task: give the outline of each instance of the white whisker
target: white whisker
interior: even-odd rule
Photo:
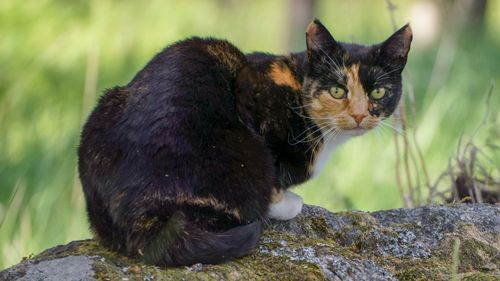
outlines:
[[[380,125],[385,126],[385,127],[393,130],[400,135],[404,135],[405,133],[404,131],[400,129],[393,126],[393,125],[383,121],[383,119],[380,123]]]
[[[339,79],[343,77],[340,67],[335,60],[330,57],[317,43],[313,41],[313,42],[318,49],[328,58],[333,65],[331,64],[327,61],[327,62],[330,66],[336,75],[338,75],[337,79],[338,78]]]
[[[326,124],[327,125],[331,125],[330,124],[329,122],[323,122],[325,123],[317,124],[318,128],[311,132],[309,128],[305,129],[303,132],[296,136],[293,136],[292,134],[292,139],[296,141],[294,143],[290,143],[290,139],[289,138],[288,142],[290,145],[294,145],[305,142],[309,137],[309,136],[313,135],[319,131],[321,131],[327,128]],[[305,134],[307,134],[302,139],[298,140],[296,139],[300,137]]]

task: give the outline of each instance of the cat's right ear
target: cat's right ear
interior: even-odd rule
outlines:
[[[336,54],[340,51],[340,47],[330,33],[326,28],[319,20],[316,19],[310,23],[307,29],[306,34],[307,53],[309,58],[311,58],[318,53],[322,55],[332,54]]]
[[[408,23],[392,35],[380,45],[380,49],[378,50],[381,59],[385,62],[400,68],[402,69],[405,66],[410,48],[413,36],[412,29]]]

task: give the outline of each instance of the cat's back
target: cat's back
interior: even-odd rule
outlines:
[[[173,116],[180,118],[190,116],[210,117],[211,113],[217,112],[224,114],[229,108],[234,97],[233,88],[236,72],[246,64],[246,58],[244,54],[228,41],[209,38],[205,39],[197,37],[193,37],[170,45],[151,59],[143,69],[124,87],[116,88],[106,92],[101,99],[98,106],[92,115],[99,115],[111,110],[122,115],[120,123],[132,126],[141,120],[145,122],[153,122],[167,116]],[[122,110],[116,110],[118,106]],[[144,127],[142,123],[138,127]]]
[[[210,81],[204,81],[204,78],[208,78],[217,79],[219,75],[231,77],[246,64],[246,58],[244,54],[232,44],[225,40],[218,39],[193,37],[173,44],[169,46],[155,56],[148,63],[130,82],[127,87],[139,90],[145,90],[146,88],[160,90],[158,87],[163,86],[167,86],[166,91],[178,87],[182,87],[186,85],[200,85],[203,83],[209,84]]]
[[[96,149],[95,143],[100,143],[99,150],[106,154],[118,149],[125,151],[151,149],[174,145],[180,141],[186,143],[210,136],[217,130],[240,125],[234,104],[234,83],[237,71],[246,64],[246,56],[233,45],[225,40],[205,39],[194,37],[171,45],[156,55],[127,85],[109,90],[102,97],[87,121],[82,134],[81,152]]]
[[[195,37],[171,45],[158,54],[138,73],[126,87],[130,95],[127,105],[131,110],[127,111],[129,118],[150,118],[157,120],[169,114],[177,119],[193,118],[197,117],[202,119],[190,120],[191,123],[199,123],[203,120],[209,120],[221,115],[231,119],[234,114],[231,110],[234,97],[233,92],[234,81],[238,70],[246,64],[246,59],[244,54],[230,43],[224,40],[206,39]]]
[[[174,94],[174,89],[182,88],[182,94],[186,92],[184,86],[189,86],[202,85],[204,82],[208,85],[211,80],[219,78],[230,79],[234,79],[235,73],[247,63],[246,55],[228,41],[220,39],[193,37],[188,39],[177,42],[167,47],[153,57],[132,79],[129,83],[121,88],[126,89],[130,98],[127,102],[128,106],[133,101],[135,97],[142,98],[146,95],[153,94],[157,96],[163,93],[168,94]],[[109,99],[116,99],[111,91],[107,91],[101,98],[101,102],[105,102]],[[209,80],[204,81],[203,78],[208,78]]]

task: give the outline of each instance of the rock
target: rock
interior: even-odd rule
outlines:
[[[273,221],[269,222],[258,247],[253,254],[234,261],[219,265],[206,265],[198,264],[188,267],[166,269],[142,264],[104,249],[93,240],[76,241],[47,250],[10,268],[0,272],[0,280],[212,280],[444,280],[500,280],[500,205],[476,204],[460,204],[441,206],[429,206],[412,209],[399,209],[369,213],[354,211],[331,213],[319,207],[305,206],[301,214],[295,219],[287,222]]]

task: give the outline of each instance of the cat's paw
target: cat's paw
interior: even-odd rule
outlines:
[[[303,199],[300,196],[289,191],[284,191],[281,200],[277,202],[270,204],[269,208],[268,217],[273,219],[284,220],[289,220],[297,216],[301,211],[303,203]]]

